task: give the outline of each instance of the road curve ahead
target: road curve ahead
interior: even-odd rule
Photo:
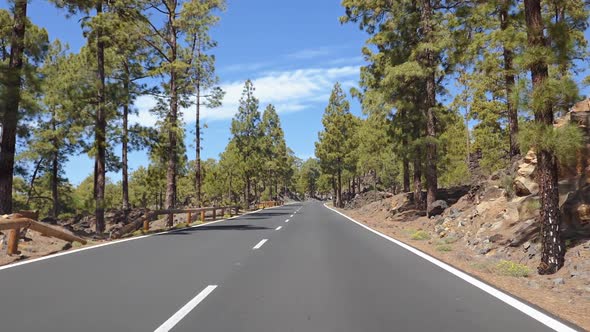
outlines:
[[[109,245],[0,270],[0,331],[159,331],[242,331],[247,332],[314,331],[550,331],[549,327],[413,253],[367,230],[314,201],[268,209],[236,218],[190,229]]]

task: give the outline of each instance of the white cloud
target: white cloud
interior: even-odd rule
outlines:
[[[306,59],[311,59],[324,56],[330,55],[334,51],[333,47],[318,47],[320,48],[306,49],[301,50],[288,54],[287,53],[287,57],[291,59],[297,59],[301,60]]]
[[[327,102],[330,91],[336,81],[345,82],[347,85],[357,80],[360,66],[340,66],[342,67],[312,68],[284,71],[277,71],[264,73],[259,77],[252,79],[255,87],[255,96],[259,99],[261,112],[269,103],[273,103],[279,113],[301,111],[318,103]],[[223,102],[223,106],[215,109],[204,108],[201,115],[203,120],[215,121],[232,118],[238,108],[239,102],[243,89],[244,81],[235,81],[222,84],[221,88],[226,92]],[[130,121],[139,123],[148,126],[153,126],[158,118],[148,111],[156,105],[155,97],[149,96],[142,96],[134,104],[139,111],[139,115],[133,116]],[[187,109],[183,109],[183,120],[187,123],[195,123],[195,110],[193,106]]]

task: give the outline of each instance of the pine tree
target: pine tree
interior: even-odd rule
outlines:
[[[152,73],[166,78],[167,82],[162,85],[165,94],[160,96],[160,106],[168,104],[168,111],[162,107],[158,108],[160,115],[165,119],[163,123],[167,136],[167,154],[166,158],[167,168],[166,175],[166,208],[170,209],[176,205],[177,177],[179,170],[179,163],[182,153],[179,148],[182,144],[179,138],[182,134],[183,128],[179,120],[181,115],[180,106],[190,105],[189,94],[193,89],[190,78],[192,69],[198,53],[198,41],[195,34],[199,29],[201,22],[195,18],[204,12],[202,8],[203,2],[196,0],[183,1],[175,0],[147,0],[143,5],[145,11],[158,15],[157,20],[147,16],[142,20],[148,27],[143,39],[152,49],[158,60],[158,65]],[[173,222],[172,216],[170,216],[166,225],[172,226]]]
[[[266,181],[268,185],[270,198],[276,198],[278,191],[279,180],[285,175],[289,167],[288,163],[287,146],[284,138],[284,134],[279,117],[273,105],[269,104],[265,109],[262,116],[261,127],[263,137],[262,141],[263,153],[265,161],[265,168],[268,172],[268,177],[263,177]]]
[[[335,205],[342,208],[344,204],[342,197],[342,174],[349,165],[353,152],[355,129],[355,122],[354,117],[350,112],[350,107],[345,95],[341,88],[340,84],[336,83],[331,93],[328,105],[325,110],[322,121],[324,127],[323,131],[318,134],[319,138],[315,145],[315,154],[320,160],[322,172],[330,174],[334,176],[335,186]]]
[[[31,189],[34,184],[36,175],[40,171],[46,172],[50,178],[52,208],[50,214],[53,218],[57,218],[61,211],[59,189],[64,181],[62,177],[63,167],[69,156],[79,148],[83,130],[88,124],[88,120],[79,110],[84,107],[83,103],[88,86],[93,83],[87,79],[90,74],[86,69],[80,56],[66,53],[68,49],[56,40],[51,46],[41,69],[43,77],[42,89],[44,110],[39,115],[38,124],[33,131],[35,136],[29,140],[28,149],[22,155],[36,160],[40,167],[36,167],[31,182]]]
[[[191,74],[190,75],[191,84],[194,85],[196,113],[195,135],[196,147],[195,182],[196,200],[198,205],[202,205],[202,201],[201,194],[202,190],[201,147],[201,107],[215,108],[220,106],[224,93],[220,88],[215,86],[218,82],[218,78],[215,74],[215,57],[206,53],[218,45],[212,40],[209,34],[211,27],[217,24],[219,17],[213,12],[225,9],[225,1],[221,0],[206,0],[187,3],[182,19],[188,28],[187,35],[192,37],[194,41],[194,54],[195,58],[192,62]]]
[[[0,61],[0,128],[1,132],[0,143],[0,214],[7,214],[13,212],[12,193],[17,133],[19,121],[23,116],[23,110],[27,110],[26,92],[28,84],[27,79],[36,76],[27,74],[34,68],[36,58],[42,58],[44,50],[47,46],[47,33],[33,25],[27,20],[27,0],[15,0],[11,13],[4,10],[0,11],[0,18],[3,27],[11,27],[11,29],[3,29],[0,38],[3,44]]]
[[[240,100],[238,111],[232,120],[231,127],[232,140],[236,148],[240,155],[240,162],[241,174],[243,177],[245,186],[244,191],[244,205],[247,209],[251,202],[251,195],[252,185],[256,186],[256,181],[253,181],[257,174],[260,168],[261,150],[261,139],[263,135],[260,124],[261,121],[259,109],[259,101],[254,95],[255,89],[251,80],[246,80]]]
[[[528,47],[523,57],[530,70],[532,83],[532,94],[530,100],[530,107],[535,117],[535,134],[534,145],[538,157],[537,174],[541,204],[540,214],[542,251],[541,263],[538,268],[539,274],[552,274],[558,271],[564,264],[565,245],[561,237],[558,184],[558,160],[553,128],[554,112],[560,110],[560,103],[566,103],[572,94],[568,69],[572,67],[572,57],[586,47],[586,40],[579,35],[588,27],[588,13],[583,1],[572,1],[567,4],[559,3],[553,8],[557,9],[558,19],[547,27],[547,36],[545,33],[546,21],[543,16],[543,4],[537,0],[524,0],[524,9],[528,41]]]

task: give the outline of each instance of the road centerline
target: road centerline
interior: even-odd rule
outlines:
[[[263,245],[268,241],[268,239],[264,239],[262,240],[257,244],[253,247],[253,250],[259,249]]]
[[[217,288],[217,285],[210,285],[205,288],[167,320],[153,332],[168,332],[189,313],[201,302],[211,293]]]
[[[281,229],[282,227],[283,226],[279,226],[274,230],[278,230],[277,231]]]
[[[289,219],[287,219],[286,218],[285,223],[288,223],[289,221]]]

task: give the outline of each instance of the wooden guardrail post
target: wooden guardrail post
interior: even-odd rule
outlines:
[[[225,209],[223,206],[221,209],[221,214],[222,218],[225,217]]]
[[[167,217],[168,217],[168,221],[170,225],[171,223],[173,226],[174,222],[174,215],[173,213],[169,213]]]
[[[192,213],[189,211],[187,214],[187,224],[190,224],[192,219]]]
[[[203,210],[201,210],[200,214],[200,218],[201,222],[205,222],[205,211]]]
[[[11,229],[9,232],[8,240],[7,245],[7,251],[8,255],[14,255],[19,253],[18,250],[18,246],[20,235],[21,228],[17,228],[15,229]]]
[[[215,206],[212,211],[212,220],[215,221],[216,219],[216,212],[217,208]]]

